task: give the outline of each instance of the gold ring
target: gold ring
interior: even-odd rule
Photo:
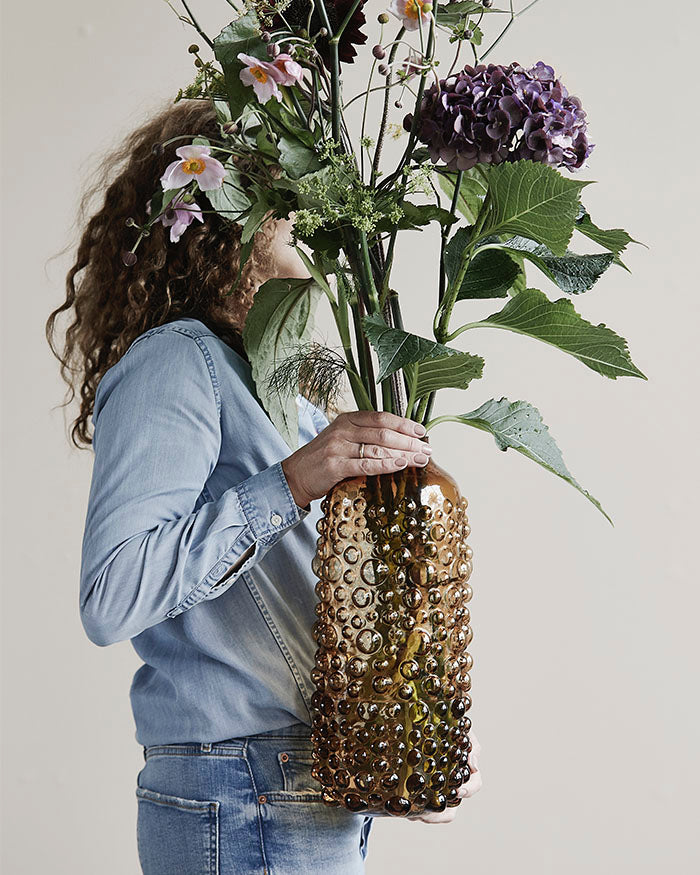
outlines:
[[[362,443],[360,445],[359,457],[360,459],[364,459],[365,445],[366,444]]]

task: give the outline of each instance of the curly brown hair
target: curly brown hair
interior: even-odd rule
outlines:
[[[69,387],[62,406],[69,405],[78,394],[81,408],[70,429],[71,441],[79,448],[88,448],[92,442],[89,426],[98,383],[107,370],[117,362],[137,336],[153,327],[185,316],[199,319],[242,355],[241,331],[257,287],[256,279],[270,269],[268,247],[275,232],[270,222],[257,234],[253,251],[232,294],[239,267],[241,227],[215,213],[206,211],[208,205],[200,195],[204,221],[191,223],[178,243],[169,242],[168,228],[157,222],[139,244],[136,264],[126,267],[121,253],[132,248],[137,232],[125,222],[131,217],[141,224],[146,221],[145,204],[159,187],[159,180],[166,166],[177,158],[174,150],[196,134],[219,140],[220,132],[213,105],[206,99],[184,99],[160,108],[99,161],[94,180],[80,198],[78,216],[79,239],[74,263],[66,277],[66,300],[47,317],[46,337],[61,366],[61,375]],[[66,312],[73,319],[57,341],[57,319]],[[94,196],[104,193],[102,205],[87,219]],[[157,145],[178,136],[162,150]]]

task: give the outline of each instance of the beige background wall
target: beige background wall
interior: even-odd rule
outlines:
[[[621,330],[650,382],[604,380],[558,352],[506,333],[474,332],[469,349],[486,355],[489,375],[459,405],[469,410],[493,395],[528,399],[541,409],[575,474],[605,505],[617,522],[613,530],[579,494],[517,455],[498,453],[488,435],[448,426],[434,436],[438,461],[457,476],[470,500],[475,554],[474,722],[483,746],[484,789],[448,827],[382,821],[374,827],[368,873],[464,872],[473,875],[642,875],[697,872],[698,758],[697,411],[697,168],[698,118],[693,61],[700,22],[696,3],[544,0],[502,41],[495,60],[550,61],[588,109],[595,149],[585,176],[599,181],[584,194],[593,215],[601,225],[623,226],[651,248],[633,247],[627,259],[633,273],[613,272],[576,304],[586,317]],[[4,873],[136,874],[134,784],[143,757],[134,737],[127,691],[138,660],[128,643],[98,649],[85,638],[78,616],[79,553],[92,457],[68,448],[60,409],[62,386],[42,335],[45,317],[61,298],[68,255],[44,265],[70,238],[78,187],[96,155],[192,76],[186,48],[193,36],[161,1],[21,3],[7,2],[3,30],[3,526]],[[420,296],[431,293],[431,249],[416,235],[401,255],[401,287],[414,295],[407,322],[420,331]],[[228,16],[226,2],[192,2],[213,34]]]

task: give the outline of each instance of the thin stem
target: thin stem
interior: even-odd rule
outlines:
[[[336,32],[329,41],[329,43],[334,43],[338,44],[343,33],[353,16],[358,7],[363,0],[355,0],[355,1],[347,13],[345,18]]]
[[[388,117],[389,110],[390,90],[392,86],[392,80],[393,74],[391,71],[386,78],[383,109],[374,157],[372,165],[372,170],[370,182],[370,187],[374,187],[378,173]],[[389,57],[389,68],[393,64],[397,53],[401,38],[405,32],[405,28],[401,27],[399,31],[395,42],[391,49]]]
[[[195,17],[189,8],[186,0],[181,0],[182,3],[191,21],[192,25],[206,42],[211,49],[214,50],[214,43],[202,29],[198,23]]]
[[[431,420],[424,424],[427,432],[435,426],[447,421],[456,422],[461,422],[462,420],[459,416],[447,415],[443,415]]]

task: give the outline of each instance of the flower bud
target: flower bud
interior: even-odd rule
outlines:
[[[262,31],[261,36],[261,40],[265,43],[269,43],[271,39],[271,34],[267,31]]]
[[[133,266],[137,261],[137,257],[135,253],[128,250],[124,250],[121,255],[122,261],[126,266]]]
[[[378,68],[379,75],[386,76],[390,73],[390,71],[389,67],[385,64],[380,64]]]
[[[198,53],[200,51],[200,47],[196,44],[191,44],[188,48],[188,52],[194,54]]]
[[[386,57],[386,53],[381,45],[377,44],[372,49],[372,53],[374,57],[380,60],[384,59]]]
[[[397,99],[394,104],[396,108],[402,108],[403,106],[403,105],[401,101]]]
[[[280,53],[280,49],[278,44],[274,43],[270,43],[267,47],[267,55],[271,58],[275,58]]]
[[[125,221],[126,228],[127,227],[133,227],[137,224],[136,223],[133,217],[128,217]]]
[[[474,34],[473,30],[469,29],[467,29],[464,34],[466,40],[471,40],[474,35]]]
[[[235,135],[239,130],[239,126],[237,122],[233,121],[226,121],[222,126],[222,130],[225,134],[230,135]]]
[[[482,5],[486,8],[490,8],[493,4],[493,0],[482,0]]]
[[[164,145],[160,142],[155,142],[152,146],[152,154],[157,155],[162,155],[164,152]]]
[[[325,27],[321,27],[318,32],[318,36],[321,37],[325,37],[328,35],[328,31]]]
[[[389,15],[385,12],[381,13],[377,16],[377,21],[381,24],[386,24],[390,21]]]
[[[427,13],[431,12],[433,8],[433,4],[430,2],[426,2],[428,3],[423,3],[422,10],[423,12]]]

